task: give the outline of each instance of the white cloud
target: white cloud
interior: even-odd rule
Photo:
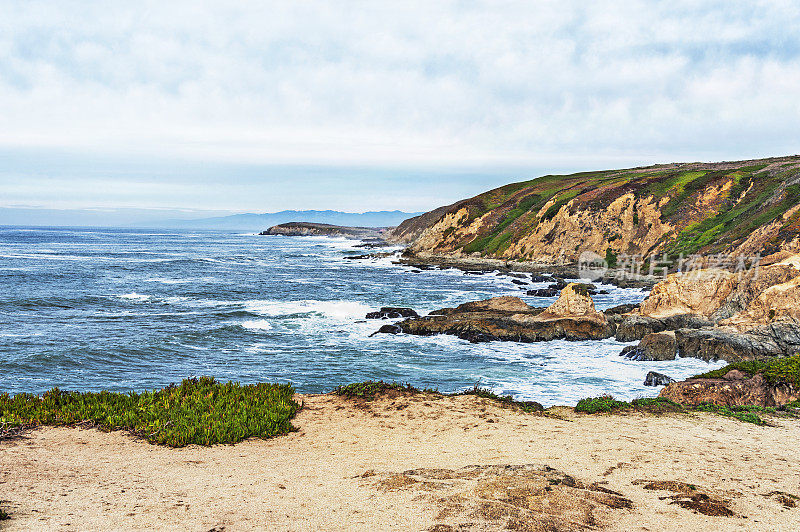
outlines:
[[[800,151],[800,7],[794,1],[668,1],[575,1],[523,2],[406,2],[394,4],[359,2],[251,2],[232,7],[226,2],[2,2],[0,12],[0,149],[65,149],[87,153],[247,162],[259,164],[300,163],[398,165],[575,164],[619,160],[657,161],[778,155]]]

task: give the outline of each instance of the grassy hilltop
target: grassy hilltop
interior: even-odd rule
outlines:
[[[394,239],[412,244],[410,250],[420,253],[535,260],[550,260],[563,252],[565,260],[575,260],[581,251],[590,250],[600,254],[670,254],[717,253],[768,254],[798,243],[800,232],[800,156],[735,162],[673,164],[620,170],[611,170],[563,175],[550,175],[504,186],[404,222],[391,234]]]

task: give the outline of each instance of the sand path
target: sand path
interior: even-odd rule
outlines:
[[[167,448],[151,445],[120,432],[108,433],[77,428],[45,428],[32,431],[23,438],[0,442],[0,500],[13,519],[0,522],[0,530],[322,530],[454,530],[468,522],[467,529],[535,528],[538,521],[526,519],[533,507],[551,512],[554,529],[669,530],[800,530],[800,502],[774,493],[800,494],[800,423],[796,420],[775,420],[776,427],[760,427],[709,414],[629,415],[576,415],[569,409],[553,410],[554,417],[527,414],[475,397],[398,396],[360,405],[333,395],[301,396],[306,405],[294,422],[300,431],[273,440],[253,440],[230,446]],[[635,480],[686,482],[701,495],[724,502],[734,516],[707,516],[674,503],[674,491],[646,489]],[[459,469],[465,466],[495,464],[550,466],[577,479],[580,484],[575,490],[548,473],[509,471],[526,477],[495,477],[493,472],[397,474],[415,468]],[[607,489],[632,502],[632,508],[619,507],[602,500]],[[598,482],[601,491],[581,488]]]

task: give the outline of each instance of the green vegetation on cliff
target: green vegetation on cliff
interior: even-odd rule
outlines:
[[[773,385],[782,384],[789,384],[800,388],[800,355],[796,355],[791,357],[777,358],[765,360],[757,360],[736,362],[719,369],[704,373],[693,377],[699,379],[723,378],[730,370],[739,370],[751,376],[757,374],[761,374],[767,382]]]
[[[560,249],[575,255],[580,251],[591,249],[602,256],[608,248],[614,254],[638,254],[665,253],[674,257],[682,254],[730,252],[738,248],[759,229],[764,228],[755,246],[767,253],[779,250],[781,245],[800,237],[800,211],[793,212],[800,203],[800,156],[736,162],[674,164],[624,170],[613,170],[547,176],[507,185],[405,222],[397,229],[412,243],[412,251],[444,254],[462,253],[511,259],[533,259],[554,255]],[[438,238],[430,235],[416,244],[408,235],[420,236],[424,229],[441,224]]]
[[[179,448],[189,444],[211,445],[218,443],[235,443],[250,437],[268,438],[294,431],[290,421],[300,407],[292,398],[295,390],[289,385],[266,384],[242,385],[235,383],[220,383],[209,377],[196,379],[184,379],[180,385],[173,385],[157,391],[127,394],[106,392],[92,393],[65,392],[55,388],[40,396],[23,393],[12,396],[5,394],[0,395],[0,427],[4,430],[42,425],[63,425],[86,424],[108,431],[124,429],[151,442]]]

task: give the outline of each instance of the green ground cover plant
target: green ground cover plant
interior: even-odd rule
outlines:
[[[192,444],[209,445],[220,443],[236,443],[251,437],[269,438],[295,430],[290,421],[301,406],[293,400],[294,390],[291,385],[261,383],[248,385],[230,382],[220,383],[209,377],[184,379],[179,385],[171,385],[160,390],[139,393],[85,392],[67,392],[55,388],[40,396],[31,394],[0,395],[0,426],[6,430],[47,425],[64,425],[87,424],[107,431],[126,430],[153,443],[176,447]]]

